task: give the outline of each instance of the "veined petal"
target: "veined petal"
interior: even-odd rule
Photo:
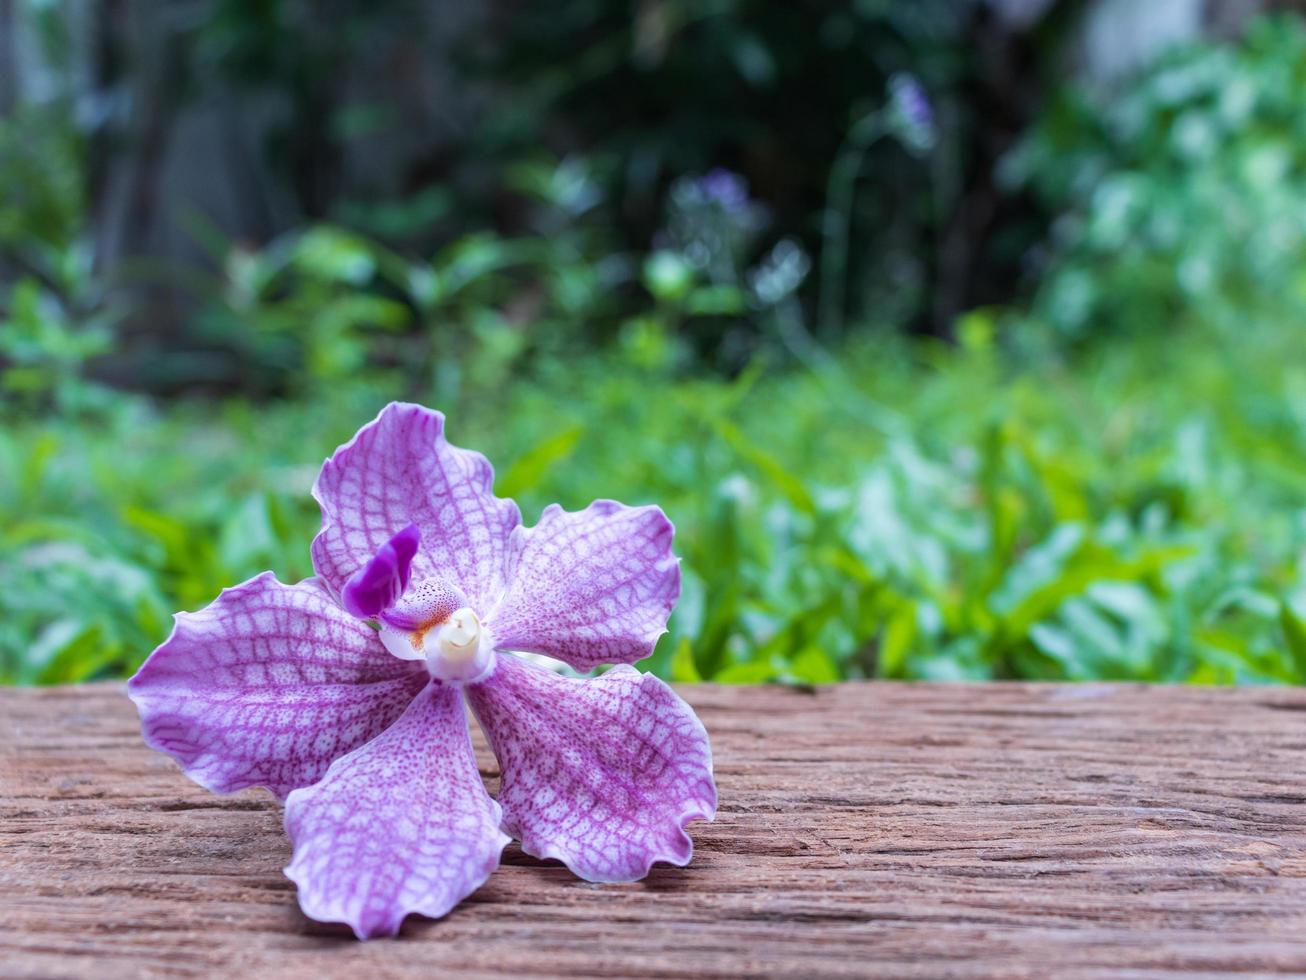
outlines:
[[[394,535],[413,523],[422,537],[410,573],[415,584],[438,575],[462,591],[475,609],[488,610],[502,591],[509,534],[521,523],[516,503],[493,496],[493,468],[481,454],[449,445],[444,436],[444,415],[415,404],[392,403],[325,462],[312,491],[322,509],[323,525],[312,546],[313,567],[339,595],[350,577],[363,568]]]
[[[566,512],[554,504],[545,509],[536,527],[515,529],[510,542],[507,592],[487,622],[499,648],[547,654],[583,672],[601,664],[633,663],[650,655],[680,593],[680,568],[671,548],[674,528],[659,507],[632,507],[601,499],[580,512]]]
[[[171,636],[154,651],[127,686],[140,714],[146,743],[173,756],[190,777],[213,792],[228,793],[252,786],[266,786],[282,799],[295,788],[316,782],[335,759],[373,738],[398,718],[429,677],[422,667],[388,655],[373,629],[344,613],[317,579],[286,586],[268,572],[224,592],[200,612],[178,614]]]
[[[500,830],[501,810],[487,793],[475,763],[461,696],[455,687],[433,682],[416,697],[402,717],[381,736],[333,764],[321,782],[290,794],[284,820],[295,851],[285,874],[297,884],[304,914],[321,921],[346,922],[361,939],[396,933],[406,915],[413,912],[440,918],[489,878],[510,838]]]
[[[504,653],[489,680],[466,687],[471,704],[501,765],[502,779],[499,795],[504,829],[521,840],[524,851],[537,857],[561,859],[576,874],[589,881],[628,881],[642,878],[656,860],[683,866],[692,858],[692,842],[683,828],[692,819],[713,819],[717,807],[710,748],[705,730],[693,711],[659,678],[622,665],[594,679],[569,679]]]

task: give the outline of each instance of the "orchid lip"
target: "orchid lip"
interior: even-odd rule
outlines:
[[[439,680],[454,682],[472,682],[488,675],[494,666],[494,645],[487,631],[474,611],[468,607],[461,607],[441,620],[423,624],[412,630],[402,630],[383,623],[379,638],[391,654],[404,660],[424,660],[431,676]]]
[[[387,541],[365,565],[357,570],[344,585],[341,596],[342,603],[349,614],[365,619],[372,617],[394,605],[408,587],[412,563],[421,540],[420,529],[414,524],[410,524]]]

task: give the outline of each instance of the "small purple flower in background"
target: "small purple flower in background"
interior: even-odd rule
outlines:
[[[717,166],[698,179],[696,183],[698,192],[703,198],[714,203],[729,211],[740,211],[749,203],[748,184],[741,175]]]
[[[714,168],[704,175],[680,177],[673,183],[668,194],[666,227],[655,238],[658,247],[677,251],[712,283],[719,285],[737,285],[756,236],[769,223],[768,211],[761,203],[750,198],[748,184],[743,176],[722,168]]]
[[[558,859],[586,881],[639,880],[659,860],[682,866],[693,856],[686,823],[715,816],[716,795],[707,733],[691,709],[662,681],[628,666],[650,654],[680,593],[680,571],[671,549],[673,528],[661,510],[600,500],[573,514],[551,505],[532,529],[522,526],[517,504],[492,495],[493,470],[483,455],[449,445],[441,413],[396,402],[327,460],[313,489],[324,519],[311,551],[317,578],[286,586],[268,572],[226,591],[199,613],[178,613],[174,630],[128,683],[149,745],[175,757],[189,777],[219,794],[262,785],[286,801],[285,824],[295,850],[286,874],[298,885],[300,906],[311,918],[348,923],[360,938],[394,934],[409,912],[439,918],[488,879],[512,835],[531,856]],[[477,770],[464,711],[464,697],[484,730],[503,772],[497,802],[488,795]],[[508,652],[540,653],[584,672],[604,663],[619,665],[596,678],[568,678]]]
[[[925,152],[933,146],[936,137],[934,113],[928,97],[916,77],[908,73],[897,73],[890,77],[888,84],[889,96],[890,119],[893,130],[907,147],[917,152]]]

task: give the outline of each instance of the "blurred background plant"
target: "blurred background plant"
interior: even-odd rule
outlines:
[[[1253,21],[1238,45],[1191,45],[1168,53],[1151,69],[1104,94],[1063,87],[1001,170],[1012,187],[1030,188],[1056,215],[1045,249],[1031,270],[1034,316],[1077,340],[1099,331],[1133,334],[1156,332],[1159,324],[1192,319],[1235,333],[1257,323],[1300,319],[1306,311],[1306,119],[1302,114],[1306,75],[1306,33],[1299,18]]]
[[[226,586],[270,567],[285,581],[305,576],[318,513],[307,492],[321,459],[393,397],[444,408],[455,442],[485,450],[529,516],[554,499],[573,509],[598,496],[662,504],[677,524],[685,596],[648,668],[679,680],[818,683],[850,677],[1135,679],[1217,683],[1306,681],[1306,366],[1300,358],[1306,206],[1306,33],[1300,15],[1252,0],[1178,0],[1154,7],[1107,0],[925,0],[921,3],[568,0],[555,5],[266,0],[76,5],[0,0],[0,681],[44,684],[124,674],[165,636],[172,610],[200,608]]]

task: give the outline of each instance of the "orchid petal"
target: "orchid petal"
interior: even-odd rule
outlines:
[[[680,569],[671,547],[674,528],[659,507],[631,507],[602,499],[573,514],[553,505],[545,509],[535,528],[518,527],[512,534],[508,559],[508,588],[501,602],[487,620],[499,648],[539,653],[561,660],[581,672],[608,663],[634,663],[650,655],[680,593]]]
[[[298,885],[301,908],[312,919],[348,923],[360,938],[396,934],[405,916],[413,912],[440,918],[488,879],[510,839],[499,829],[501,810],[486,792],[475,762],[461,697],[455,687],[433,682],[414,699],[401,718],[381,736],[333,764],[321,782],[290,794],[284,822],[294,845],[294,857],[284,873]]]
[[[439,575],[461,590],[475,609],[488,610],[502,591],[509,534],[521,523],[516,503],[493,496],[493,468],[481,454],[451,446],[444,437],[444,415],[417,405],[392,403],[325,462],[312,491],[323,513],[323,525],[312,546],[313,565],[335,593],[341,594],[347,582],[397,533],[410,524],[417,526],[422,541],[412,562],[412,577],[418,582]]]
[[[265,786],[282,799],[296,788],[316,782],[334,760],[380,734],[396,719],[428,679],[425,669],[388,655],[371,627],[345,614],[316,579],[286,586],[268,572],[224,592],[200,612],[178,614],[173,632],[130,680],[128,690],[141,715],[144,738],[151,747],[174,756],[188,776],[216,793],[228,793],[252,786]]]
[[[347,611],[358,618],[373,618],[397,602],[409,584],[412,562],[420,542],[420,530],[411,523],[385,543],[370,561],[350,577],[341,591],[342,603]]]
[[[469,700],[501,765],[502,779],[499,795],[504,829],[521,839],[523,851],[541,858],[557,858],[588,881],[628,881],[642,878],[656,860],[684,866],[692,857],[692,842],[683,828],[691,819],[713,819],[717,805],[710,749],[705,729],[693,712],[662,680],[621,665],[594,679],[570,679],[504,653],[490,679],[466,687]]]

